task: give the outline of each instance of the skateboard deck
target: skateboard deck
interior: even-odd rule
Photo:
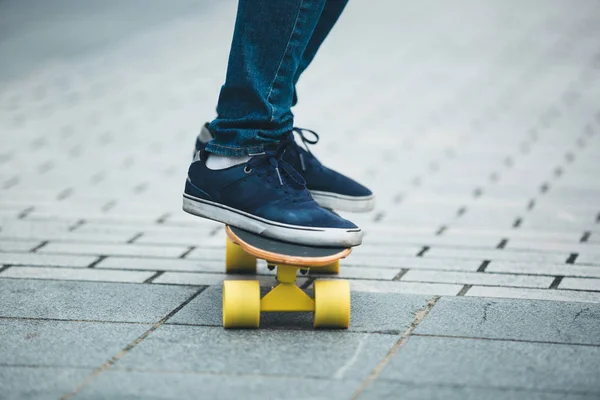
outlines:
[[[343,280],[317,280],[313,283],[314,293],[312,298],[295,284],[298,271],[314,270],[320,273],[338,274],[339,270],[339,260],[349,255],[352,249],[341,247],[319,247],[295,244],[264,237],[235,227],[226,226],[227,241],[226,246],[226,273],[256,273],[256,259],[265,260],[270,269],[277,269],[277,285],[261,298],[260,288],[258,280],[225,280],[223,290],[223,324],[225,328],[257,328],[260,323],[260,312],[288,312],[301,311],[314,313],[314,327],[319,328],[348,328],[350,317],[350,291],[348,282]]]

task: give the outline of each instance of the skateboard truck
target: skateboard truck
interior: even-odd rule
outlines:
[[[281,251],[293,252],[293,246],[310,250],[315,249],[304,246],[285,244],[234,228],[227,227],[226,260],[227,273],[256,272],[256,258],[266,259],[269,267],[277,268],[276,276],[278,284],[261,298],[259,280],[228,280],[223,283],[223,324],[225,328],[257,328],[260,323],[260,312],[314,312],[314,328],[348,328],[350,319],[350,293],[349,282],[342,280],[317,280],[313,283],[314,289],[314,297],[310,297],[295,284],[299,270],[316,269],[323,272],[335,273],[339,272],[339,259],[348,255],[351,249],[331,249],[329,257],[301,257],[271,252],[272,248],[261,249],[245,242],[255,240],[266,248],[270,244]]]

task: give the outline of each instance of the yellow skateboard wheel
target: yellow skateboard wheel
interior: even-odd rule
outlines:
[[[228,238],[226,240],[226,273],[256,273],[257,258],[247,253],[238,245],[234,243]]]
[[[314,300],[315,304],[314,319],[314,328],[339,328],[348,329],[350,321],[350,289],[348,281],[338,280],[317,280],[314,284]]]
[[[224,328],[258,328],[260,321],[260,287],[258,281],[232,281],[224,281],[223,292],[223,324]]]

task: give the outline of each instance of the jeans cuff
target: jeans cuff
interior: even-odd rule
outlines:
[[[238,147],[221,145],[211,142],[206,146],[206,151],[217,155],[228,156],[248,156],[255,155],[261,153],[265,151],[264,145],[258,145],[246,147]]]

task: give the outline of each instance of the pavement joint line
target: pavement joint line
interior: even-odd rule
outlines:
[[[101,211],[103,212],[107,212],[114,208],[115,207],[117,202],[114,199],[109,201],[101,207]]]
[[[60,397],[60,400],[67,400],[78,394],[81,390],[87,386],[103,372],[111,367],[115,364],[129,351],[134,348],[156,330],[163,325],[178,312],[204,291],[207,287],[202,287],[193,294],[181,304],[160,320],[157,322],[149,329],[125,347],[118,353],[105,363],[94,371],[81,383],[71,391]]]
[[[382,211],[378,212],[377,212],[373,218],[373,222],[377,223],[382,221],[385,215],[386,214]]]
[[[522,289],[524,290],[531,289],[550,292],[550,288],[544,288],[528,286],[493,285],[480,283],[472,284],[452,283],[448,282],[416,281],[408,280],[396,281],[379,279],[359,278],[350,278],[346,277],[345,280],[356,281],[389,282],[424,284],[447,285],[463,285],[469,289],[473,286],[481,287],[502,288]],[[26,280],[45,281],[66,282],[99,283],[122,284],[143,285],[143,282],[120,281],[108,280],[110,281],[100,280],[72,279],[46,278],[30,277],[8,277],[0,276],[0,280]],[[600,289],[584,289],[558,288],[553,290],[561,292],[573,292],[596,293],[600,292]],[[177,286],[202,287],[207,284],[164,283],[160,282],[155,284],[153,281],[152,285]],[[267,277],[272,276],[275,281],[275,276],[269,275],[257,275]],[[198,272],[198,274],[208,274],[212,272]],[[407,294],[416,294],[412,292],[399,292]],[[518,298],[524,300],[532,300],[529,298]],[[102,269],[108,271],[114,271],[114,269]],[[218,283],[210,286],[217,286],[222,283]],[[360,289],[353,292],[363,292]],[[568,300],[575,302],[581,302],[577,300]],[[504,298],[515,299],[511,297],[500,297]],[[454,297],[459,296],[458,292],[457,295],[447,297]],[[86,269],[84,268],[72,268],[75,269]],[[379,293],[390,293],[388,292],[376,292]],[[590,280],[595,278],[586,278]],[[11,267],[16,268],[13,264]],[[479,297],[487,297],[485,296],[476,296]],[[323,278],[323,276],[318,277]]]
[[[170,215],[170,213],[166,213],[162,215],[156,220],[156,224],[164,224],[167,219]]]
[[[565,262],[567,264],[574,264],[579,254],[577,253],[571,253]]]
[[[22,212],[18,214],[17,219],[23,219],[27,217],[33,210],[34,212],[34,207],[32,206],[25,208]]]
[[[418,326],[426,317],[442,296],[435,296],[430,299],[425,307],[415,312],[415,317],[410,326],[400,337],[388,352],[362,383],[360,387],[355,391],[352,397],[352,400],[358,399],[363,393],[377,378],[385,367],[404,345],[408,340],[411,335]]]
[[[492,261],[485,259],[478,268],[476,272],[485,272],[485,270],[487,267],[491,262]]]
[[[81,226],[85,224],[85,220],[83,219],[78,219],[74,224],[69,227],[68,227],[67,231],[72,232],[79,228]]]
[[[220,230],[221,232],[222,227],[221,226],[217,226],[210,230],[208,237],[215,237]]]
[[[452,335],[435,334],[423,333],[415,333],[411,335],[414,337],[431,337],[442,338],[461,339],[474,340],[497,341],[506,342],[529,343],[551,344],[556,345],[577,346],[590,347],[600,347],[600,344],[584,343],[563,342],[557,341],[535,340],[523,339],[501,338],[495,338],[474,336]]]
[[[196,249],[196,246],[190,246],[187,250],[178,257],[180,259],[186,259],[184,258],[194,250]]]
[[[517,217],[513,223],[513,228],[515,229],[519,228],[523,221],[524,220],[520,217]]]
[[[44,241],[43,241],[38,245],[35,247],[31,249],[29,253],[35,253],[40,249],[47,245],[49,242],[50,241],[46,240]]]
[[[315,277],[309,277],[303,284],[298,287],[301,289],[306,289],[311,285],[312,285],[317,278]]]
[[[443,225],[441,225],[439,229],[435,232],[435,236],[440,236],[447,230],[447,226]]]
[[[465,284],[456,295],[456,297],[461,297],[465,296],[467,292],[471,289],[473,285],[469,284]]]
[[[416,254],[416,257],[423,257],[426,252],[430,249],[430,246],[423,246],[421,250]]]
[[[161,276],[166,271],[157,271],[157,272],[148,278],[145,281],[141,282],[145,284],[149,284],[151,283],[157,278]]]
[[[144,235],[145,234],[141,232],[136,234],[133,237],[126,241],[127,244],[132,244],[138,239]]]
[[[392,278],[392,281],[400,281],[405,274],[409,271],[409,269],[403,268],[401,271]]]
[[[94,268],[101,262],[107,258],[109,257],[105,255],[101,255],[89,265],[88,264],[87,268]],[[58,267],[61,268],[63,267]]]
[[[551,283],[549,287],[549,289],[558,289],[558,287],[562,281],[564,277],[565,276],[556,276],[554,280]]]
[[[591,235],[591,232],[589,231],[584,231],[581,237],[579,242],[581,243],[585,243],[588,242]]]
[[[0,320],[13,320],[17,321],[21,320],[26,321],[35,321],[58,322],[83,323],[89,323],[112,324],[139,325],[149,325],[153,324],[153,321],[142,322],[130,321],[121,321],[99,320],[90,320],[72,319],[50,318],[24,317],[0,316]]]
[[[530,387],[504,386],[494,386],[478,385],[454,383],[432,382],[423,383],[421,382],[407,381],[399,379],[389,379],[383,378],[380,380],[385,381],[394,382],[419,387],[423,387],[424,385],[439,388],[453,388],[462,389],[466,388],[477,389],[491,389],[499,391],[513,391],[529,393],[559,394],[563,394],[568,396],[573,395],[591,395],[600,394],[600,392],[569,390],[535,389]]]
[[[63,200],[70,196],[73,192],[73,189],[70,187],[63,190],[58,194],[56,199],[59,201]]]

